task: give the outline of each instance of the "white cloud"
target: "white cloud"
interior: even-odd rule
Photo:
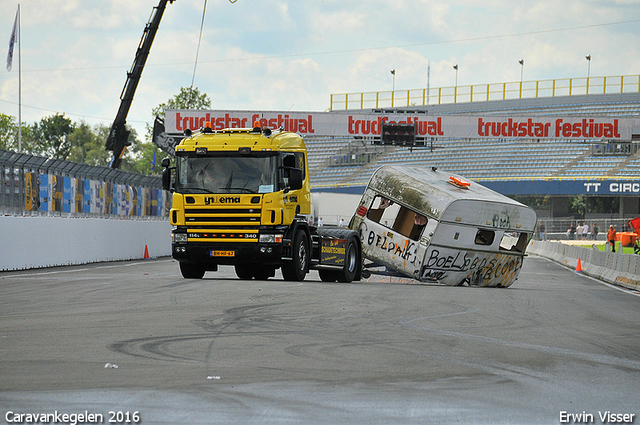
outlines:
[[[391,69],[396,69],[396,89],[426,88],[428,62],[431,66],[430,88],[454,85],[453,64],[459,64],[458,83],[462,85],[518,81],[520,76],[519,60],[525,58],[524,79],[548,79],[584,76],[588,65],[583,56],[592,54],[591,75],[636,75],[640,66],[640,38],[636,30],[638,23],[619,23],[635,19],[640,1],[552,0],[489,0],[482,2],[467,0],[351,0],[317,0],[302,2],[279,0],[240,0],[232,4],[227,0],[209,0],[195,83],[196,87],[210,96],[216,109],[268,109],[323,110],[329,107],[330,93],[391,90],[392,82]],[[23,119],[32,122],[55,111],[63,111],[76,120],[83,116],[100,117],[107,125],[115,117],[122,88],[146,23],[159,0],[109,0],[99,1],[29,0],[21,4],[22,17]],[[151,121],[151,109],[179,92],[181,86],[190,86],[203,8],[202,0],[182,0],[168,4],[127,121]],[[12,72],[0,72],[0,109],[17,116],[17,65]],[[0,4],[0,43],[6,44],[17,5],[5,2]]]

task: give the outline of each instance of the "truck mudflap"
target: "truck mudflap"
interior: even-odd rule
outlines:
[[[313,268],[318,270],[321,280],[325,282],[345,282],[360,281],[362,278],[362,265],[363,261],[362,250],[359,233],[350,229],[319,228],[317,232],[319,239],[319,261]]]

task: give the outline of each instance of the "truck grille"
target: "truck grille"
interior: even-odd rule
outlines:
[[[185,218],[189,242],[258,242],[258,231],[261,221],[261,212],[259,208],[228,208],[230,207],[219,208],[215,207],[205,208],[185,208]]]

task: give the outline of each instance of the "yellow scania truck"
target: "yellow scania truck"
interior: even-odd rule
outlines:
[[[186,129],[185,137],[175,149],[176,163],[172,167],[168,158],[163,161],[163,188],[172,192],[172,207],[170,213],[172,232],[172,257],[178,261],[183,278],[202,278],[206,271],[217,271],[219,265],[233,265],[240,279],[269,279],[279,267],[285,280],[302,281],[310,269],[318,269],[322,281],[351,282],[362,278],[362,249],[359,233],[348,229],[315,228],[305,216],[310,213],[311,198],[306,147],[302,138],[297,133],[261,128],[257,121],[253,128],[228,129],[213,131],[209,125],[195,132]]]

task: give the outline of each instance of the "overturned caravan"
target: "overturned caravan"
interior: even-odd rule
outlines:
[[[460,176],[428,167],[400,166],[383,166],[374,172],[348,227],[359,231],[365,258],[373,262],[370,266],[385,266],[387,270],[422,281],[456,286],[466,284],[478,286],[509,287],[517,278],[522,266],[526,248],[532,236],[536,222],[536,214],[532,209],[476,183],[469,182]]]

